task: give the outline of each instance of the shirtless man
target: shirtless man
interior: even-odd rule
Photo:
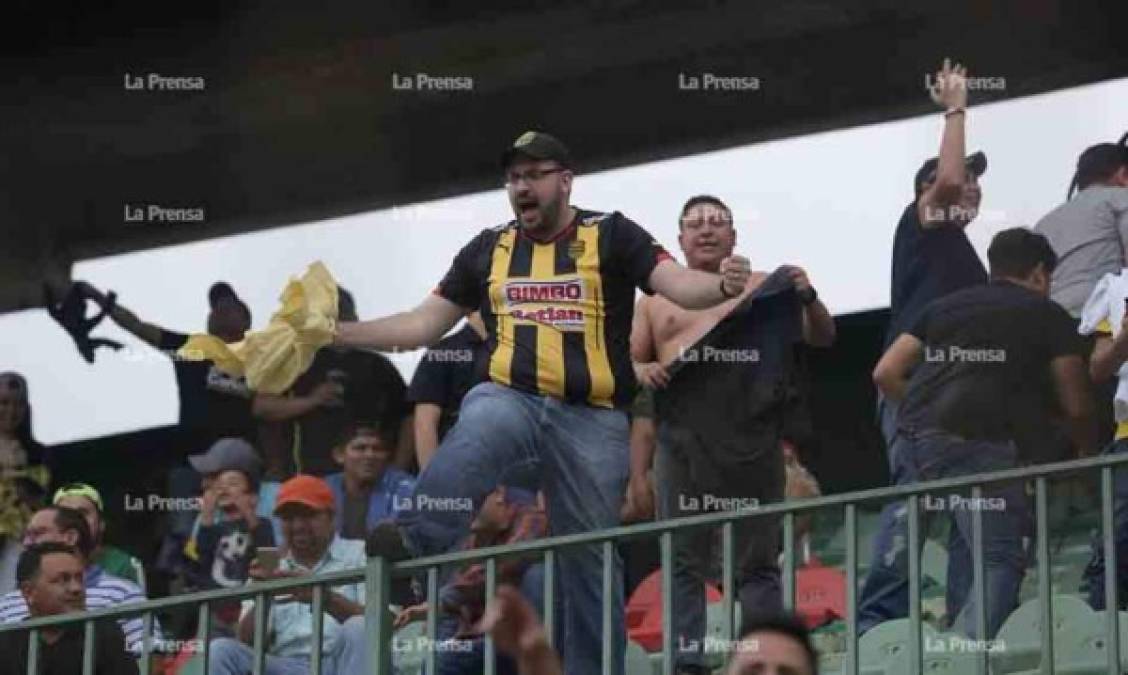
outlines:
[[[777,437],[767,434],[768,441],[748,439],[750,444],[766,446],[749,448],[747,455],[756,468],[739,476],[711,496],[713,489],[696,483],[699,472],[690,466],[701,457],[693,448],[694,435],[686,430],[673,429],[658,418],[656,475],[659,518],[672,518],[720,508],[739,492],[734,503],[765,503],[782,499],[784,486],[784,464]],[[671,382],[667,367],[715,326],[744,298],[769,276],[761,272],[752,272],[743,293],[714,307],[695,311],[686,311],[659,297],[644,297],[637,304],[631,336],[631,352],[638,381],[652,389],[663,389]],[[677,673],[704,673],[706,660],[702,647],[705,625],[704,584],[713,542],[707,530],[674,538],[674,614],[676,634]],[[758,613],[779,610],[782,601],[776,556],[778,544],[778,519],[759,517],[736,522],[737,583],[746,625]],[[737,240],[730,209],[715,196],[695,196],[686,202],[680,219],[678,240],[689,268],[717,272],[721,260],[732,254]],[[835,340],[835,323],[802,269],[795,266],[789,270],[802,304],[802,339],[813,346],[829,346]],[[653,457],[653,445],[638,444],[634,449],[628,493],[628,507],[636,513],[650,512],[654,505],[648,473]]]

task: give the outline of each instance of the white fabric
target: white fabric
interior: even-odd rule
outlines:
[[[1128,299],[1128,268],[1117,274],[1107,274],[1099,280],[1083,307],[1079,329],[1079,334],[1088,335],[1094,333],[1102,321],[1108,320],[1114,339],[1119,334],[1126,311],[1126,299]],[[1128,421],[1128,363],[1124,363],[1118,370],[1118,383],[1114,399],[1114,415],[1117,423]]]

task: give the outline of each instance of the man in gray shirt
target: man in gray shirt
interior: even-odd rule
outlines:
[[[1059,260],[1051,281],[1051,298],[1065,308],[1075,319],[1080,317],[1083,306],[1098,280],[1106,273],[1117,273],[1126,266],[1126,251],[1128,247],[1128,146],[1126,133],[1117,144],[1105,143],[1091,146],[1080,155],[1070,191],[1070,199],[1041,219],[1033,229],[1048,239]]]

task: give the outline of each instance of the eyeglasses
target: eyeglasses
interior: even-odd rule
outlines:
[[[505,186],[515,186],[522,180],[531,184],[539,181],[547,175],[564,171],[563,167],[556,167],[549,169],[534,169],[524,172],[508,172],[505,177]]]

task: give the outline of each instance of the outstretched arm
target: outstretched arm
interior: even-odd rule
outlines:
[[[154,324],[148,323],[140,319],[128,309],[119,304],[115,303],[108,316],[118,325],[154,348],[160,348],[162,328]],[[76,283],[84,296],[93,300],[104,310],[107,306],[109,301],[107,295],[88,283],[80,281]]]
[[[652,271],[648,281],[651,288],[656,292],[684,309],[704,309],[714,306],[743,292],[751,275],[748,258],[734,255],[722,261],[719,274],[690,269],[668,259],[659,262]]]
[[[930,187],[921,195],[917,205],[920,221],[924,227],[931,227],[951,220],[948,210],[958,202],[966,179],[965,151],[965,123],[967,100],[966,69],[958,64],[952,67],[946,58],[941,70],[937,74],[930,93],[935,102],[946,109],[935,179]]]
[[[469,311],[434,293],[412,310],[373,320],[357,322],[340,322],[334,341],[334,345],[393,352],[402,350],[409,351],[435,343]]]

